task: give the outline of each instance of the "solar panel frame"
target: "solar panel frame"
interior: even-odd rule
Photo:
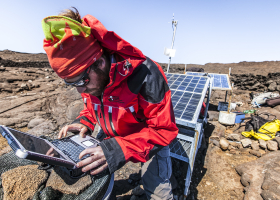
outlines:
[[[170,148],[170,156],[189,163],[186,176],[184,194],[187,195],[188,193],[195,161],[196,154],[201,144],[202,136],[204,132],[203,124],[206,117],[202,119],[198,119],[199,114],[207,91],[208,91],[205,113],[203,114],[207,113],[212,87],[212,82],[214,78],[207,76],[203,76],[205,81],[201,85],[201,89],[197,84],[192,88],[196,88],[192,90],[187,90],[188,86],[194,86],[189,84],[182,84],[187,77],[187,75],[182,81],[177,73],[176,78],[171,74],[167,74],[167,79],[172,81],[168,82],[168,84],[171,88],[173,82],[175,86],[172,87],[173,92],[171,97],[174,101],[174,97],[177,91],[178,96],[175,100],[177,104],[180,102],[179,98],[182,98],[184,93],[186,92],[194,94],[200,94],[196,109],[193,110],[194,113],[191,121],[186,120],[182,120],[175,117],[176,123],[179,129],[179,133],[169,146]],[[197,81],[192,81],[192,84],[199,83],[200,79]],[[185,105],[182,104],[179,108],[183,109]],[[181,84],[176,83],[177,80],[181,80]],[[202,76],[196,75],[191,76],[201,77]],[[176,115],[175,107],[179,105],[175,105],[174,110]],[[188,103],[190,101],[184,101]],[[186,105],[185,109],[188,107]]]
[[[184,74],[168,73],[166,76],[172,95],[171,97],[173,105],[176,123],[188,127],[195,128],[199,116],[203,101],[205,97],[207,91],[210,86],[210,82],[211,78],[207,76],[200,76],[188,75]]]
[[[192,140],[190,139],[186,136],[181,134],[178,134],[177,136],[172,142],[169,146],[170,148],[170,156],[171,156],[180,160],[187,162],[189,162],[189,158],[191,155],[191,151],[192,149],[193,137]]]
[[[186,72],[187,76],[188,75],[202,76],[206,74],[210,75],[213,79],[212,84],[212,89],[217,90],[232,90],[232,88],[230,82],[229,75],[227,74],[208,73],[202,72]],[[222,79],[224,80],[221,80]]]

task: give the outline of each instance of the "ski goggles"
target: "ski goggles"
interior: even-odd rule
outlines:
[[[74,82],[70,83],[68,82],[64,79],[65,84],[76,87],[83,87],[87,85],[90,81],[89,75],[90,69],[90,67],[88,67],[88,68],[80,79]]]

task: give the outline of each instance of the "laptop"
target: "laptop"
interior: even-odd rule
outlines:
[[[79,159],[79,154],[87,148],[97,147],[100,142],[94,138],[87,135],[84,139],[79,135],[75,135],[68,137],[63,138],[50,141],[46,139],[32,135],[4,126],[0,125],[0,132],[4,138],[8,141],[8,143],[15,153],[19,158],[27,159],[42,162],[51,165],[55,165],[64,167],[69,170],[69,174],[73,177],[80,177],[83,173],[80,168],[78,169],[75,164],[91,155],[88,154],[81,159]]]

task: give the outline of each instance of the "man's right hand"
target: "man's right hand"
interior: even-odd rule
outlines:
[[[88,130],[88,129],[85,125],[79,124],[70,124],[72,125],[67,125],[61,129],[58,135],[58,139],[62,139],[60,138],[68,136],[67,135],[67,131],[79,131],[80,136],[83,138],[87,135],[85,134]]]

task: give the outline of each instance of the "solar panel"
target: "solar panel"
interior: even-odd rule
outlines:
[[[227,90],[231,90],[230,82],[228,74],[220,74],[212,73],[208,73],[209,76],[213,78],[212,85],[212,89]],[[186,72],[186,76],[187,75],[202,76],[206,74],[207,73],[191,72]]]
[[[231,89],[229,81],[229,78],[227,74],[210,74],[210,76],[214,78],[213,83],[214,84],[213,87],[214,85],[213,89],[215,88],[230,89]]]
[[[207,89],[208,91],[207,103],[206,112],[208,107],[211,93],[212,86],[210,84],[215,77],[201,76],[202,74],[191,75],[189,74],[175,74],[167,73],[166,77],[168,81],[168,85],[171,91],[171,100],[173,105],[176,122],[179,132],[176,138],[169,144],[170,150],[170,155],[175,158],[189,163],[186,176],[185,183],[185,187],[184,194],[188,194],[188,190],[190,183],[195,160],[195,157],[200,145],[203,133],[203,125],[205,121],[198,119],[200,112],[202,104],[206,95]]]
[[[207,76],[197,76],[181,74],[170,74],[170,73],[166,75],[168,81],[168,85],[170,89],[172,94],[171,98],[174,110],[175,117],[176,119],[176,123],[179,124],[194,128],[196,124],[203,101],[208,87],[211,79]]]

